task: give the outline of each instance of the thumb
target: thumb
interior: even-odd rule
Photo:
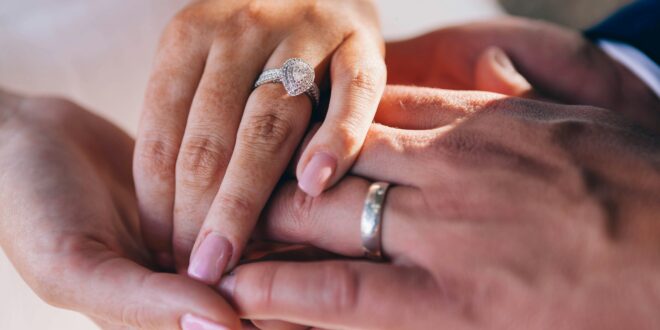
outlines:
[[[162,273],[155,273],[127,259],[119,258],[112,258],[102,262],[88,265],[80,265],[74,275],[63,281],[64,286],[73,285],[72,290],[63,289],[74,295],[68,302],[74,306],[61,306],[79,311],[89,316],[98,323],[110,327],[114,326],[141,329],[193,329],[218,330],[241,329],[240,321],[230,305],[213,289],[181,275]]]
[[[532,89],[531,84],[517,71],[512,62],[503,50],[497,47],[491,47],[484,50],[477,60],[475,71],[475,89],[498,93],[511,96],[521,96],[529,93]]]

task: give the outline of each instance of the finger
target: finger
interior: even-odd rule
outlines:
[[[353,34],[339,47],[333,56],[330,68],[332,91],[328,112],[323,124],[305,149],[297,168],[297,175],[301,189],[312,196],[318,196],[324,190],[339,180],[348,170],[356,158],[372,122],[386,82],[386,71],[382,51],[379,45],[367,37]]]
[[[266,84],[254,90],[248,100],[238,133],[234,151],[218,193],[197,238],[188,270],[189,275],[208,284],[216,283],[225,269],[236,265],[258,217],[274,187],[282,175],[304,133],[310,119],[311,101],[305,96],[289,97],[281,84]],[[308,37],[286,39],[275,51],[267,63],[266,68],[280,67],[288,58],[297,57],[304,58],[312,66],[323,72],[324,56],[332,51],[327,45],[312,47],[315,43]],[[317,82],[323,78],[318,75]]]
[[[489,47],[479,57],[476,63],[475,74],[475,88],[478,90],[488,91],[513,96],[523,96],[530,93],[532,90],[530,83],[517,71],[512,62],[503,50],[497,47]]]
[[[220,286],[221,292],[233,302],[243,317],[259,319],[276,319],[318,327],[336,329],[410,329],[421,328],[419,322],[423,321],[430,325],[429,318],[440,318],[450,313],[443,295],[429,274],[417,268],[396,267],[391,265],[352,261],[327,261],[323,262],[303,263],[271,262],[239,266],[234,273],[224,278]],[[412,312],[407,312],[401,307],[413,304],[422,307]],[[428,301],[428,304],[419,304],[420,300]],[[437,327],[441,328],[446,322],[439,323]]]
[[[195,239],[219,187],[235,144],[236,134],[254,80],[272,50],[267,45],[271,42],[264,33],[257,31],[248,32],[242,37],[253,42],[247,43],[229,44],[225,41],[216,42],[212,48],[191,109],[176,165],[176,195],[175,199],[173,245],[176,264],[178,269],[186,269]],[[265,45],[254,50],[253,43]]]
[[[66,299],[68,305],[60,307],[72,308],[96,319],[103,323],[119,325],[139,329],[197,329],[201,328],[221,330],[232,329],[240,329],[240,321],[229,304],[212,289],[183,276],[174,274],[154,273],[127,259],[112,257],[107,259],[91,260],[74,265],[68,269],[76,272],[67,271],[67,276],[62,276],[59,283],[61,291],[74,296]]]
[[[309,329],[309,327],[301,325],[291,323],[277,320],[252,320],[252,323],[258,328],[262,330],[305,330]]]
[[[146,96],[135,149],[133,169],[141,219],[142,232],[149,248],[162,260],[171,259],[172,218],[175,188],[175,163],[190,106],[203,70],[209,43],[202,35],[194,31],[187,25],[176,20],[168,28],[165,33],[155,60],[155,66],[147,87]]]
[[[469,99],[465,97],[465,92],[461,95],[456,92],[431,88],[425,88],[406,86],[387,86],[380,102],[375,118],[375,122],[391,127],[412,130],[423,130],[432,129],[447,125],[472,113],[482,101],[494,100],[503,97],[492,94],[471,95]]]
[[[292,181],[277,190],[264,213],[264,221],[259,228],[263,236],[276,241],[298,244],[309,244],[324,250],[347,256],[363,256],[363,252],[360,231],[360,220],[370,182],[361,178],[348,176],[334,187],[317,197],[311,197],[297,188]],[[406,237],[411,234],[408,219],[421,218],[426,208],[420,191],[414,188],[399,186],[395,186],[388,189],[382,215],[382,249],[387,256],[394,259],[409,254],[406,250],[409,246]]]

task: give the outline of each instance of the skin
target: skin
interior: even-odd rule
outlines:
[[[392,128],[372,126],[366,148],[351,177],[320,198],[310,199],[289,183],[273,198],[262,235],[289,242],[306,242],[349,256],[360,255],[356,223],[368,181],[383,175],[422,174],[435,167],[460,180],[421,181],[426,189],[401,183],[389,192],[385,223],[396,228],[387,230],[384,244],[392,263],[375,265],[357,261],[302,264],[267,263],[244,266],[224,283],[224,290],[244,316],[263,329],[304,329],[276,319],[328,328],[387,328],[405,322],[428,329],[427,320],[410,320],[409,312],[443,305],[428,313],[436,324],[502,327],[556,327],[657,328],[657,321],[638,306],[655,306],[657,231],[653,216],[657,211],[657,136],[645,135],[609,111],[504,98],[500,95],[393,87],[388,90],[375,120]],[[0,148],[0,198],[6,205],[0,208],[0,244],[28,284],[49,304],[84,312],[105,328],[178,328],[181,317],[189,312],[227,327],[236,327],[237,317],[213,291],[182,276],[162,273],[142,238],[130,172],[131,139],[111,125],[66,101],[20,97],[0,92],[0,136],[5,143]],[[464,57],[446,56],[457,64],[435,66],[424,74],[439,81],[421,80],[421,84],[444,84],[445,88],[493,90],[505,94],[539,98],[538,83],[531,84],[517,72],[501,48],[493,48],[490,41],[477,48],[467,34],[451,49],[460,49],[463,44],[477,53]],[[351,280],[365,275],[374,285],[359,291],[365,304],[346,307],[352,301]],[[530,169],[549,163],[557,182],[545,182]],[[439,208],[430,211],[417,205],[421,195],[426,201],[439,196]],[[420,151],[433,166],[415,167]],[[463,67],[462,81],[444,70]],[[474,31],[477,38],[483,30],[463,27],[449,31]],[[397,66],[390,63],[390,76],[397,80]],[[531,163],[511,150],[531,154]],[[643,98],[646,89],[629,89]],[[427,239],[438,246],[419,247]],[[591,263],[577,265],[576,255]],[[382,295],[384,287],[392,288],[392,295]],[[263,301],[266,293],[273,294],[274,301]],[[593,176],[593,169],[602,170],[603,176]],[[453,190],[459,198],[445,198]],[[512,316],[532,315],[522,321]],[[547,156],[534,150],[550,150]],[[531,224],[519,228],[522,219]],[[548,142],[548,134],[558,138]]]
[[[306,96],[289,97],[281,84],[269,84],[252,91],[253,82],[264,69],[280,67],[287,58],[301,57],[316,70],[316,84],[332,88],[325,121],[304,151],[296,170],[299,178],[315,155],[323,154],[331,162],[324,168],[330,171],[329,177],[320,180],[314,189],[307,187],[307,192],[315,196],[336,182],[350,167],[357,155],[371,123],[386,80],[383,43],[374,4],[365,0],[286,1],[254,0],[207,0],[193,2],[173,19],[163,36],[149,83],[135,151],[134,172],[145,240],[162,266],[175,266],[181,272],[185,272],[192,252],[210,233],[229,242],[229,248],[223,252],[231,257],[227,265],[211,276],[199,279],[209,284],[216,282],[224,269],[233,267],[239,259],[260,212],[303,137],[312,115],[311,103]],[[201,260],[207,266],[214,260]]]
[[[457,26],[441,29],[413,39],[387,44],[388,84],[412,85],[450,89],[472,89],[476,85],[480,85],[479,89],[497,92],[508,95],[550,99],[561,103],[590,105],[617,111],[645,128],[660,132],[660,100],[644,83],[622,65],[612,59],[578,32],[549,23],[519,18],[506,18]],[[491,81],[478,71],[483,63],[482,54],[493,47],[503,51],[518,72],[530,83],[526,86],[514,76],[508,80]]]
[[[358,223],[368,184],[380,180],[393,183],[386,197],[383,222],[383,248],[389,262],[375,263],[360,260],[307,262],[268,262],[243,265],[222,280],[221,287],[244,318],[283,320],[327,329],[475,329],[657,329],[660,325],[660,252],[660,137],[644,132],[614,112],[593,107],[560,105],[494,94],[405,87],[388,87],[374,123],[350,176],[318,198],[308,197],[291,181],[278,190],[265,214],[264,235],[278,241],[308,244],[349,257],[362,255]]]
[[[164,273],[155,265],[141,236],[137,205],[131,172],[131,160],[134,142],[130,137],[113,125],[69,102],[58,99],[20,97],[0,90],[0,180],[0,245],[27,284],[48,304],[84,313],[105,329],[181,329],[180,322],[184,315],[191,314],[232,329],[239,329],[240,321],[230,305],[211,288],[182,275]]]

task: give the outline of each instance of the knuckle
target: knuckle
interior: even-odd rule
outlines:
[[[565,119],[567,120],[557,121],[550,123],[550,130],[553,141],[564,142],[571,141],[573,143],[590,132],[592,127],[591,123],[582,120],[570,119]]]
[[[199,10],[196,6],[190,6],[178,12],[171,20],[165,29],[164,38],[176,42],[184,42],[186,43],[194,37],[202,33],[204,19],[203,12]]]
[[[140,301],[131,301],[133,302],[123,304],[119,310],[119,317],[123,325],[138,329],[151,329],[160,327],[161,320],[154,318],[149,307]],[[147,287],[152,279],[153,273],[148,273],[141,276],[139,279],[138,287],[142,288]]]
[[[261,0],[251,0],[240,10],[236,13],[235,17],[235,21],[239,26],[248,27],[262,26],[266,21],[266,16],[268,12],[267,3]]]
[[[191,184],[196,185],[200,183],[205,184],[209,184],[217,178],[221,171],[225,169],[229,161],[231,151],[221,139],[217,137],[207,136],[189,137],[183,142],[177,162],[179,172],[177,173],[181,178],[184,184]]]
[[[132,303],[124,304],[120,307],[120,321],[122,325],[126,325],[138,329],[149,329],[147,322],[145,320],[145,316],[147,313],[144,306],[139,305]]]
[[[169,177],[173,175],[175,170],[175,164],[178,151],[178,145],[164,137],[146,137],[136,146],[135,159],[137,170],[149,176],[165,177]]]
[[[266,113],[257,114],[248,119],[245,127],[242,131],[242,136],[245,142],[249,147],[264,151],[269,154],[273,154],[278,151],[285,142],[289,139],[293,132],[294,124],[291,119],[286,116],[287,111],[283,109],[275,109],[275,111],[270,111]]]
[[[287,226],[283,235],[288,237],[303,238],[309,241],[313,241],[315,239],[308,236],[310,226],[314,226],[310,222],[313,208],[315,207],[318,197],[312,197],[308,195],[301,190],[296,188],[291,202],[287,202],[281,203],[280,206],[287,209],[284,213],[289,221],[286,221]]]
[[[341,124],[337,127],[334,135],[335,137],[334,143],[338,143],[341,150],[349,154],[353,154],[357,152],[363,144],[364,140],[364,134],[359,133],[361,129],[359,128],[361,124],[357,120],[351,121],[350,119],[345,122]]]
[[[355,310],[358,304],[358,298],[360,290],[360,278],[357,272],[346,263],[332,263],[323,266],[322,274],[319,278],[319,287],[324,289],[326,293],[320,303],[323,309],[334,311],[336,315],[346,315]]]
[[[271,265],[262,272],[252,275],[257,277],[255,278],[243,278],[243,279],[255,284],[252,287],[250,296],[254,299],[253,303],[255,307],[261,310],[265,310],[271,307],[275,302],[273,298],[276,287],[276,281],[278,277],[278,272],[279,268]],[[239,280],[243,277],[240,271],[238,274]]]
[[[232,214],[238,215],[238,217],[250,214],[254,212],[257,208],[253,204],[250,199],[241,195],[234,193],[230,193],[224,192],[219,194],[216,202],[220,204],[224,210],[231,210]]]
[[[379,74],[374,72],[368,68],[358,69],[352,70],[348,72],[349,82],[349,87],[361,93],[367,93],[367,95],[371,96],[377,92],[381,83],[380,82],[381,78]]]
[[[479,151],[482,147],[482,141],[476,136],[465,129],[463,130],[455,130],[448,134],[443,139],[434,139],[433,142],[436,147],[432,148],[448,158],[459,158]]]
[[[323,22],[328,15],[329,10],[326,6],[326,2],[317,0],[310,0],[305,3],[306,8],[304,12],[306,20],[310,22]]]

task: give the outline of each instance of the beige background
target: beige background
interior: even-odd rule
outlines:
[[[0,6],[0,86],[20,92],[34,94],[54,94],[71,98],[117,123],[131,133],[135,132],[143,92],[159,32],[169,19],[186,0],[3,0]],[[414,1],[380,0],[384,34],[389,38],[403,38],[441,25],[494,16],[501,13],[497,5],[490,0],[418,0]],[[81,315],[53,308],[41,302],[21,280],[3,254],[0,252],[0,329],[93,329],[94,325]]]

